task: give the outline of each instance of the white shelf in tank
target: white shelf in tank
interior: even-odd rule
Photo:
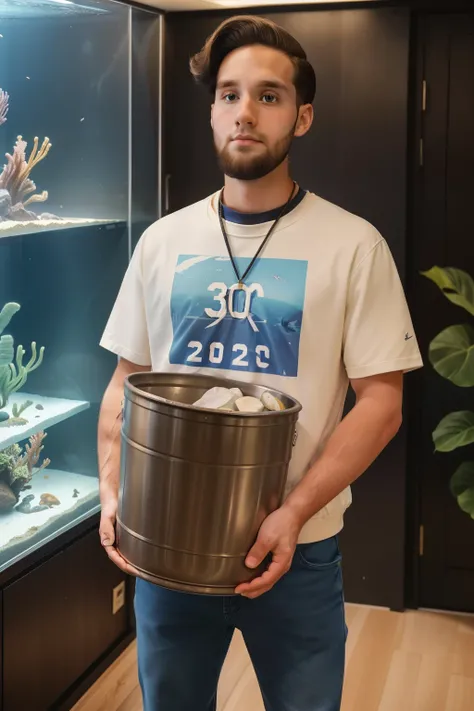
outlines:
[[[20,502],[27,496],[33,494],[35,498],[31,502],[31,507],[39,505],[42,494],[48,493],[54,495],[61,503],[44,510],[32,513],[21,513],[14,508],[6,512],[0,512],[0,552],[9,546],[22,542],[27,543],[28,539],[38,535],[39,529],[53,523],[55,528],[60,529],[70,521],[74,520],[74,510],[88,500],[93,503],[96,496],[98,501],[98,479],[90,476],[47,468],[34,473],[30,482],[31,488],[20,493]],[[74,498],[74,490],[78,490],[78,495]]]
[[[90,402],[41,396],[22,392],[18,392],[10,396],[8,405],[3,409],[11,415],[14,403],[20,406],[29,399],[33,402],[19,417],[28,420],[28,424],[7,426],[0,422],[0,450],[13,444],[26,439],[32,435],[79,413],[89,408]],[[38,404],[42,409],[37,409]]]
[[[21,221],[5,220],[0,223],[0,238],[4,237],[17,236],[32,234],[39,232],[61,230],[84,226],[103,225],[113,225],[125,220],[122,219],[106,218],[102,219],[98,218],[62,218],[60,219],[29,220]]]

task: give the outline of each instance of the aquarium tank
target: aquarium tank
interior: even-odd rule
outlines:
[[[99,510],[97,458],[97,421],[101,399],[117,361],[98,344],[138,236],[159,216],[158,103],[160,15],[109,0],[0,0],[0,571]]]

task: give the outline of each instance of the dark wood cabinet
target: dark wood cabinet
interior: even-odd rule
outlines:
[[[48,709],[65,708],[61,704],[110,652],[114,651],[132,632],[131,598],[129,582],[121,571],[109,561],[99,542],[97,526],[7,586],[3,590],[3,711],[44,711]],[[114,589],[116,598],[123,591],[123,605],[114,613]]]

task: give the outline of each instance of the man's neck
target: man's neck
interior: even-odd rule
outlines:
[[[242,181],[230,178],[226,176],[224,194],[223,199],[225,206],[242,213],[255,214],[269,211],[284,205],[288,200],[294,183],[287,173],[279,175],[275,172],[259,180],[253,181]]]

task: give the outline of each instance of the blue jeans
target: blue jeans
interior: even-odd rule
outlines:
[[[139,676],[145,711],[215,711],[218,680],[235,627],[241,630],[255,670],[267,711],[340,711],[343,682],[347,628],[345,624],[341,560],[336,536],[324,541],[297,546],[290,571],[268,592],[252,600],[238,596],[221,597],[196,595],[167,590],[141,579],[137,580],[135,599]]]

